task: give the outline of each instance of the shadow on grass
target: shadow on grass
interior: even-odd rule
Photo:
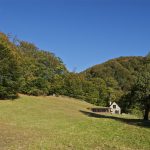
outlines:
[[[126,123],[130,125],[140,126],[141,127],[150,128],[150,119],[149,121],[145,121],[141,119],[133,119],[123,118],[120,116],[121,117],[113,116],[108,115],[110,116],[108,116],[104,114],[99,114],[91,112],[81,110],[79,111],[85,115],[90,116],[88,117],[102,118],[106,118],[115,120]]]

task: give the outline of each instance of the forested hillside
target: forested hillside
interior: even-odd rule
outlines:
[[[72,96],[78,98],[84,99],[89,102],[98,105],[108,106],[110,100],[111,101],[116,101],[120,102],[122,99],[122,97],[128,93],[137,80],[140,72],[142,72],[145,66],[145,62],[147,57],[119,57],[121,58],[114,59],[104,63],[92,67],[78,74],[72,73],[69,74],[69,78],[66,80],[65,84],[71,88],[71,90],[67,92],[68,96]]]
[[[103,100],[108,103],[108,101],[119,101],[120,97],[127,92],[128,92],[137,79],[137,77],[139,73],[144,65],[144,57],[121,57],[116,59],[110,60],[109,61],[102,64],[96,65],[88,69],[81,73],[82,74],[84,75],[86,80],[90,81],[98,80],[98,79],[104,82],[105,84],[105,88],[103,87],[101,88],[106,89],[106,99]],[[100,101],[99,101],[101,104],[101,96],[99,97]],[[97,81],[94,83],[95,85]]]
[[[97,98],[95,93],[95,102],[93,98],[92,104],[93,103],[100,105],[108,106],[109,101],[117,101],[121,107],[122,108],[122,112],[127,112],[137,114],[141,116],[144,112],[144,116],[145,120],[147,120],[150,109],[150,59],[149,54],[145,57],[121,57],[116,59],[110,60],[108,62],[94,66],[88,69],[81,73],[85,78],[85,80],[89,81],[89,82],[93,83],[93,88],[95,84],[96,86],[100,88],[96,88],[92,90],[96,93],[97,90]]]
[[[57,93],[61,94],[61,91],[63,83],[64,74],[67,73],[67,69],[65,67],[61,59],[53,54],[49,52],[40,50],[33,44],[28,42],[16,40],[18,41],[14,43],[9,40],[9,39],[5,34],[1,33],[0,34],[0,88],[0,98],[11,98],[16,97],[18,92],[31,95],[49,95],[55,93]]]
[[[86,101],[95,105],[108,106],[110,101],[117,101],[121,105],[123,112],[129,112],[134,110],[142,112],[147,109],[148,113],[150,108],[150,88],[148,87],[150,78],[150,59],[149,54],[145,57],[122,57],[115,59],[109,61],[102,64],[96,65],[80,73],[75,73],[67,71],[66,67],[60,58],[55,56],[54,54],[47,51],[42,50],[38,48],[33,44],[28,42],[17,40],[17,42],[13,42],[4,34],[0,32],[0,99],[11,98],[16,97],[18,93],[20,93],[37,96],[42,95],[64,95],[85,100]],[[145,89],[146,93],[139,93],[143,91],[134,87],[137,87],[137,82],[139,88],[141,85],[141,89]],[[140,95],[137,99],[135,92],[136,90]],[[146,79],[146,83],[142,78]]]
[[[119,57],[121,58],[114,59],[102,64],[98,65],[95,66],[91,68],[86,70],[84,73],[85,73],[87,78],[101,78],[105,80],[107,78],[113,78],[118,84],[121,89],[121,90],[125,91],[129,89],[132,84],[135,80],[137,76],[138,72],[140,72],[141,69],[143,65],[144,61],[143,62],[144,58],[142,57]]]
[[[63,84],[62,82],[64,74],[68,72],[67,71],[61,59],[53,54],[49,52],[40,50],[33,44],[27,42],[21,41],[17,47],[18,50],[21,58],[22,59],[20,69],[21,69],[20,88],[20,92],[25,94],[36,95],[49,95],[59,91],[61,94],[61,89]]]

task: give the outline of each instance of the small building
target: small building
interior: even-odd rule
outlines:
[[[114,114],[121,114],[121,109],[116,102],[111,103],[110,101],[110,105],[111,113]]]
[[[97,107],[91,108],[91,111],[97,113],[108,113],[117,114],[121,114],[121,109],[118,105],[118,104],[114,102],[112,104],[110,101],[110,107]]]

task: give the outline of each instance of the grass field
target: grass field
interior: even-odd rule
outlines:
[[[8,100],[0,101],[0,150],[58,150],[123,150],[150,150],[150,126],[149,122],[143,122],[132,116],[128,116],[122,115],[118,116],[114,115],[106,116],[108,115],[100,115],[91,113],[87,108],[92,106],[85,102],[69,98],[55,97],[36,97],[20,95],[19,99],[12,101]]]

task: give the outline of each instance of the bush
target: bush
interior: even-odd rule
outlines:
[[[144,117],[143,116],[143,113],[141,109],[139,108],[141,107],[135,106],[131,109],[130,108],[130,113],[140,118]]]

